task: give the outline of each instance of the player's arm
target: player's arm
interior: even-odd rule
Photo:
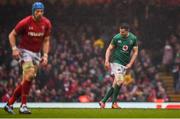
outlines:
[[[111,43],[108,47],[106,51],[105,58],[105,68],[108,69],[110,68],[110,57],[113,50],[115,46]]]
[[[17,34],[15,30],[14,29],[10,32],[9,37],[9,39],[10,45],[13,51],[14,48],[15,50],[16,48],[16,38]]]
[[[42,60],[41,64],[43,65],[46,65],[48,62],[48,56],[50,45],[50,36],[46,36],[44,39],[43,44],[43,50],[42,48],[43,52]]]
[[[134,46],[132,51],[132,55],[129,63],[126,65],[127,69],[131,68],[134,63],[136,58],[138,54],[138,46]]]
[[[9,39],[10,45],[12,49],[12,53],[13,57],[15,57],[17,60],[20,56],[20,52],[17,47],[16,44],[16,36],[25,29],[25,28],[27,24],[27,23],[26,19],[24,19],[20,21],[10,33],[9,35]]]
[[[17,47],[16,46],[16,38],[17,34],[15,30],[14,29],[10,32],[9,36],[9,40],[12,51],[12,54],[14,58],[18,59],[20,57],[20,53]]]
[[[48,55],[50,47],[50,37],[52,26],[49,20],[47,24],[47,29],[45,33],[45,35],[43,43],[43,48],[42,46],[43,50],[42,48],[43,52],[43,56],[41,62],[42,65],[46,65],[48,62]]]
[[[47,56],[49,52],[50,40],[50,36],[48,36],[44,38],[43,47],[43,56]]]

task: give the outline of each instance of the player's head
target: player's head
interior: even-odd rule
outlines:
[[[127,37],[127,36],[129,32],[129,24],[125,23],[122,23],[120,26],[119,31],[120,29],[120,33],[123,37]]]
[[[44,4],[41,2],[35,2],[32,6],[32,14],[34,17],[34,18],[38,20],[39,19],[43,16],[44,10]]]

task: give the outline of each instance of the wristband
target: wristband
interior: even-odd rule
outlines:
[[[17,48],[18,47],[14,46],[13,45],[12,50],[16,50]]]
[[[48,57],[48,54],[46,53],[45,52],[43,56],[45,57]]]

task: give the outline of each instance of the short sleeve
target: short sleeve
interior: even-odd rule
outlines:
[[[111,41],[111,44],[114,46],[116,46],[116,38],[114,36]]]
[[[135,36],[133,46],[134,47],[138,46],[137,40],[137,36],[136,38]]]
[[[52,30],[52,26],[50,21],[48,20],[46,29],[45,36],[45,37],[50,35]]]
[[[17,23],[16,27],[15,25],[15,30],[17,34],[23,31],[25,28],[27,24],[27,20],[25,19],[24,19]]]

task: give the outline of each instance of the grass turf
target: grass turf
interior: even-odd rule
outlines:
[[[158,109],[78,109],[80,108],[72,109],[68,109],[64,108],[58,109],[31,109],[32,113],[33,114],[27,115],[22,115],[18,113],[18,109],[15,109],[16,114],[15,115],[11,115],[7,113],[1,108],[0,111],[0,118],[180,118],[180,110],[176,110]]]

